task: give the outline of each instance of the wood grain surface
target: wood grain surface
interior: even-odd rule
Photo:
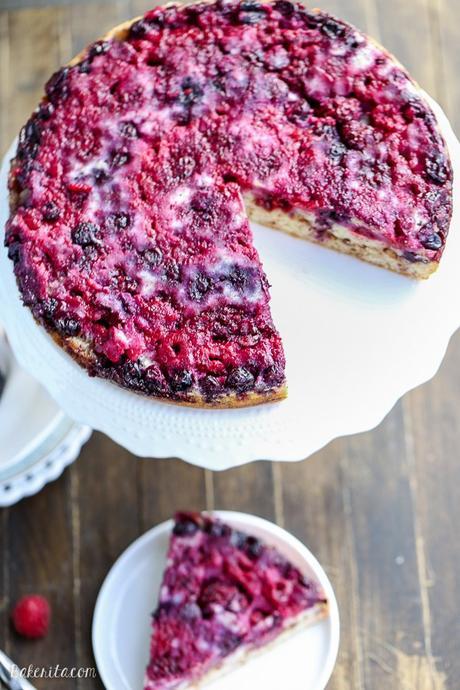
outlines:
[[[180,507],[200,509],[217,507],[247,511],[273,519],[302,539],[324,564],[337,593],[341,614],[341,649],[329,690],[458,690],[460,686],[460,620],[458,609],[460,582],[460,423],[460,336],[452,341],[436,379],[406,396],[375,431],[335,441],[308,460],[294,464],[260,462],[218,474],[192,467],[176,459],[138,460],[99,433],[95,433],[78,460],[63,476],[36,496],[0,513],[0,646],[20,665],[94,667],[89,632],[97,591],[114,560],[133,539]],[[0,0],[0,151],[2,155],[37,102],[48,75],[87,44],[124,19],[141,13],[153,4],[142,0],[87,1]],[[409,68],[420,84],[442,103],[458,133],[460,129],[460,3],[456,0],[325,0],[320,5],[376,36]],[[40,591],[50,598],[55,618],[46,640],[31,644],[15,636],[8,621],[11,606],[21,593]],[[35,680],[38,689],[87,690],[103,688],[98,678],[78,680]]]

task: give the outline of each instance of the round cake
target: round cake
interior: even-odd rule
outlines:
[[[324,13],[282,0],[266,3],[222,0],[188,6],[156,8],[141,18],[118,27],[49,79],[44,98],[21,132],[9,179],[11,209],[5,240],[25,306],[59,343],[90,373],[161,400],[203,406],[240,406],[278,399],[286,396],[285,361],[281,339],[270,314],[268,283],[252,239],[248,218],[416,278],[426,278],[437,268],[446,242],[452,210],[452,168],[434,114],[416,84],[393,57],[353,27]]]

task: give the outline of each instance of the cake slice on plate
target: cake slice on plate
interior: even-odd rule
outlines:
[[[257,652],[263,651],[292,633],[325,616],[328,610],[327,601],[318,583],[309,579],[274,548],[265,544],[255,537],[234,529],[214,517],[197,513],[177,513],[169,547],[167,566],[163,577],[158,606],[154,614],[149,664],[146,673],[144,690],[189,690],[235,668]]]

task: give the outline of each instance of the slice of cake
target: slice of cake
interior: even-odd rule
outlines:
[[[144,690],[186,690],[229,671],[254,655],[327,614],[327,601],[319,585],[304,575],[274,548],[266,545],[255,537],[236,530],[211,516],[197,513],[177,513],[175,520],[158,606],[154,614],[149,663],[145,679]]]

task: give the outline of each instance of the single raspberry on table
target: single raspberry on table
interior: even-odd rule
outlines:
[[[16,603],[11,616],[13,625],[17,633],[25,637],[32,639],[36,639],[44,637],[48,632],[51,615],[51,610],[48,601],[41,595],[32,594],[24,596]]]

